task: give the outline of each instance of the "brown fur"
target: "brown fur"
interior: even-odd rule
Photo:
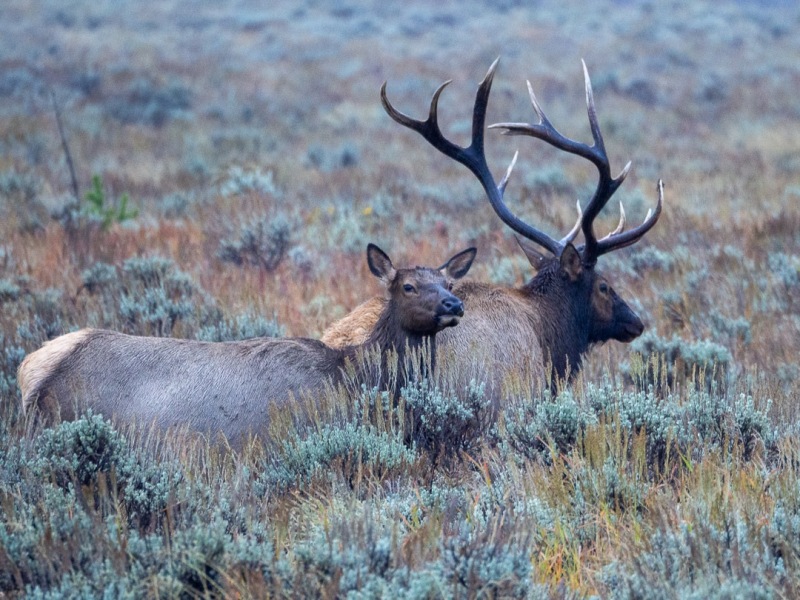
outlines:
[[[470,362],[468,373],[483,372],[497,400],[510,383],[526,382],[538,386],[550,379],[551,383],[573,377],[580,369],[581,357],[591,345],[613,339],[629,341],[641,333],[642,326],[638,318],[616,294],[606,280],[592,268],[585,268],[576,260],[573,249],[566,252],[561,260],[552,258],[536,262],[540,269],[536,277],[519,289],[469,281],[458,282],[452,291],[465,301],[465,315],[458,328],[441,332],[437,339],[440,352],[450,352],[462,366]],[[359,343],[362,332],[369,331],[384,302],[379,296],[363,303],[324,332],[321,340],[330,345]]]
[[[476,366],[502,385],[503,381],[515,379],[515,374],[528,373],[540,380],[544,372],[544,356],[537,333],[541,328],[539,315],[522,290],[471,281],[457,283],[452,291],[465,302],[465,315],[461,320],[459,327],[443,331],[437,336],[438,346],[443,349],[454,349],[457,360],[475,363],[466,369],[471,374]],[[326,329],[321,340],[332,348],[364,343],[386,302],[384,298],[377,295],[358,306],[350,313]]]
[[[382,296],[374,296],[356,307],[346,316],[330,325],[323,333],[321,341],[327,345],[336,348],[360,344],[366,340],[385,305],[386,301]]]

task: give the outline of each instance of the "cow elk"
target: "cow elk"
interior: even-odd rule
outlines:
[[[366,250],[369,268],[386,286],[386,301],[368,338],[360,345],[334,349],[317,340],[301,338],[267,339],[214,343],[164,338],[137,337],[106,330],[85,329],[58,337],[25,358],[17,374],[26,415],[40,409],[46,419],[74,419],[80,408],[87,407],[122,424],[154,425],[163,430],[175,427],[211,435],[224,434],[233,448],[241,448],[248,436],[266,432],[271,410],[303,395],[309,397],[343,381],[348,362],[364,371],[371,367],[360,360],[367,351],[378,350],[384,358],[392,350],[398,354],[398,364],[402,365],[405,353],[434,343],[437,331],[457,325],[464,313],[462,301],[450,291],[454,281],[466,275],[477,252],[472,248],[462,251],[437,269],[419,267],[396,270],[387,254],[371,243]]]
[[[592,146],[566,138],[554,128],[540,107],[528,82],[530,99],[538,119],[537,124],[503,123],[489,126],[509,135],[525,135],[538,138],[565,152],[579,156],[594,164],[600,175],[594,194],[584,209],[578,205],[578,219],[573,229],[559,241],[517,218],[505,204],[503,198],[507,182],[516,161],[515,156],[504,178],[497,185],[487,164],[484,151],[484,126],[489,94],[497,62],[495,60],[478,90],[473,112],[471,145],[463,148],[445,138],[438,124],[438,99],[449,81],[441,85],[434,93],[426,121],[416,120],[396,110],[387,99],[385,82],[381,90],[382,103],[389,116],[400,124],[419,133],[439,151],[465,166],[478,178],[495,212],[518,236],[518,241],[537,275],[520,287],[506,287],[470,281],[461,282],[453,289],[465,303],[466,315],[457,329],[444,332],[439,337],[439,351],[450,351],[460,365],[469,360],[474,364],[482,363],[483,376],[490,380],[495,401],[507,383],[522,381],[525,386],[547,384],[554,389],[559,383],[568,381],[580,370],[582,357],[592,345],[612,340],[630,342],[643,332],[643,323],[595,268],[599,256],[636,243],[656,224],[661,212],[664,186],[659,180],[657,206],[638,227],[625,232],[625,218],[622,206],[619,227],[599,240],[592,223],[628,174],[630,163],[613,179],[597,118],[589,75],[584,63],[585,87],[589,121],[594,142]],[[370,331],[384,301],[373,297],[331,327],[323,335],[323,341],[334,346],[355,342]],[[577,246],[573,243],[581,231],[585,242]]]

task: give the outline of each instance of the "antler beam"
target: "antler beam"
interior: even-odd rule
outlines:
[[[442,153],[467,167],[480,181],[494,210],[504,223],[520,235],[542,246],[558,257],[568,242],[555,240],[544,233],[523,222],[508,209],[503,200],[504,191],[517,157],[516,153],[500,185],[496,184],[486,161],[484,147],[484,133],[486,112],[490,90],[499,58],[493,62],[478,89],[473,109],[472,138],[471,144],[465,148],[458,145],[445,138],[438,124],[438,104],[440,95],[450,81],[443,83],[433,94],[428,117],[425,121],[417,120],[395,109],[388,100],[386,93],[386,81],[381,88],[381,100],[384,108],[391,118],[400,124],[419,133],[433,146]]]

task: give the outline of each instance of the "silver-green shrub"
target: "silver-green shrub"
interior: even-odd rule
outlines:
[[[505,418],[505,440],[515,452],[528,458],[547,458],[550,452],[567,453],[573,449],[581,433],[589,423],[595,421],[595,417],[580,407],[568,390],[561,393],[553,400],[549,391],[545,391],[541,399],[535,401],[517,400],[509,403],[504,412]]]
[[[604,569],[603,578],[610,589],[607,597],[630,600],[686,598],[707,599],[768,599],[778,597],[785,571],[782,560],[762,538],[753,536],[751,529],[733,515],[728,515],[721,526],[710,523],[704,518],[695,519],[675,531],[659,531],[654,533],[649,543],[650,551],[633,554],[625,564],[613,563]]]
[[[441,545],[441,557],[439,565],[446,588],[446,597],[459,597],[470,596],[490,598],[526,598],[530,585],[531,562],[526,543],[515,535],[512,528],[499,519],[485,527],[472,527],[465,525],[454,535],[444,538]]]
[[[66,489],[74,485],[87,486],[96,484],[101,476],[116,481],[118,488],[111,493],[118,493],[125,507],[127,516],[130,520],[143,526],[160,517],[174,491],[174,487],[182,480],[182,472],[173,465],[154,464],[132,449],[124,437],[104,417],[89,412],[75,421],[61,423],[56,428],[44,430],[36,440],[36,455],[29,463],[33,473]]]
[[[427,452],[435,462],[441,457],[450,458],[459,458],[462,452],[470,454],[480,447],[489,431],[492,417],[491,400],[485,396],[485,384],[472,381],[462,394],[456,393],[432,383],[428,377],[410,381],[401,391],[410,420],[408,434],[416,447]]]
[[[340,463],[341,467],[340,473],[351,483],[360,465],[367,467],[378,477],[414,463],[417,457],[413,449],[406,447],[399,436],[378,430],[367,424],[350,423],[339,425],[324,425],[317,431],[311,431],[305,436],[286,439],[277,455],[266,465],[260,480],[267,488],[282,489],[307,482],[314,476]]]
[[[198,340],[210,342],[236,341],[262,337],[282,337],[285,333],[285,328],[279,324],[275,318],[270,319],[257,315],[241,314],[229,319],[223,319],[200,328],[196,336]]]
[[[709,387],[717,385],[725,388],[728,375],[733,366],[733,357],[727,348],[711,340],[707,339],[691,342],[674,335],[671,339],[665,339],[653,331],[647,331],[631,343],[631,350],[639,354],[642,359],[635,368],[631,363],[622,364],[622,370],[641,386],[653,385],[660,388],[665,385],[670,389],[676,384],[691,380],[697,385],[704,383]]]

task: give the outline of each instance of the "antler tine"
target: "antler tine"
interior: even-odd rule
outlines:
[[[573,242],[580,230],[583,218],[583,213],[580,205],[580,201],[576,200],[576,205],[578,216],[577,220],[575,224],[568,234],[560,240],[560,244],[564,247],[568,244]]]
[[[598,242],[598,256],[633,244],[643,237],[656,223],[661,215],[662,209],[664,189],[663,181],[659,180],[657,186],[658,198],[655,210],[649,209],[647,214],[642,224],[637,227],[626,232],[613,232]]]
[[[631,168],[630,160],[616,178],[611,178],[610,165],[599,124],[597,114],[589,72],[584,60],[581,60],[584,74],[587,112],[594,143],[591,149],[594,150],[593,154],[597,159],[593,161],[598,169],[600,178],[595,193],[589,203],[585,212],[584,235],[586,239],[584,261],[587,261],[586,252],[596,260],[596,255],[592,255],[592,248],[596,242],[592,226],[594,220],[626,178]]]
[[[424,121],[414,119],[395,109],[388,100],[386,93],[386,82],[381,86],[381,102],[391,118],[402,125],[420,133],[429,143],[442,153],[467,167],[480,181],[495,212],[506,225],[524,237],[544,247],[557,256],[563,248],[557,241],[520,220],[508,209],[503,200],[503,195],[510,175],[516,161],[516,154],[500,184],[496,184],[486,161],[484,149],[484,136],[485,120],[489,94],[499,58],[493,62],[478,89],[473,110],[472,139],[468,147],[462,147],[446,139],[438,126],[438,99],[449,81],[441,85],[433,95],[428,118]]]
[[[560,242],[565,245],[573,242],[581,228],[583,215],[579,199],[576,203],[578,218],[575,224],[568,234]],[[626,216],[623,204],[620,201],[620,219],[617,227],[598,242],[601,243],[624,231],[626,224]],[[652,211],[648,211],[646,219],[650,218]]]
[[[461,148],[450,142],[443,136],[438,125],[438,104],[439,98],[445,87],[450,84],[451,79],[441,84],[434,93],[431,101],[428,118],[424,121],[415,119],[395,109],[388,100],[386,93],[387,81],[381,85],[381,102],[388,115],[398,123],[419,133],[434,146],[446,154],[450,152],[455,152]]]
[[[511,162],[508,167],[506,173],[499,184],[497,186],[501,193],[504,193],[506,187],[509,180],[511,174],[516,164],[518,158],[519,152],[516,150]]]
[[[584,74],[587,111],[593,142],[591,146],[568,138],[559,132],[549,121],[537,100],[529,80],[527,84],[530,100],[539,122],[535,124],[523,123],[496,123],[488,128],[501,128],[504,135],[525,135],[538,138],[563,151],[585,158],[595,165],[599,174],[599,180],[594,194],[584,210],[581,226],[586,243],[580,248],[584,264],[595,265],[598,255],[598,242],[593,230],[593,223],[595,219],[624,180],[630,170],[630,162],[615,179],[611,177],[610,166],[598,120],[589,73],[584,61],[582,61]],[[562,241],[575,239],[569,233]]]
[[[613,236],[623,232],[625,228],[626,224],[626,216],[622,202],[620,200],[619,204],[620,208],[620,219],[618,224],[615,229],[600,240],[598,240],[598,243],[605,241]]]
[[[587,67],[585,61],[581,59],[585,82],[585,91],[588,116],[595,146],[599,152],[605,155],[604,141],[599,126],[591,82]],[[607,163],[607,156],[605,162]]]
[[[599,170],[609,170],[608,163],[601,134],[597,122],[590,82],[586,79],[588,85],[586,89],[590,123],[595,142],[593,146],[567,138],[556,129],[549,120],[539,104],[537,100],[530,81],[526,81],[531,103],[539,120],[537,124],[504,122],[488,125],[489,129],[502,129],[502,135],[524,135],[538,138],[563,151],[583,157],[595,164]]]

